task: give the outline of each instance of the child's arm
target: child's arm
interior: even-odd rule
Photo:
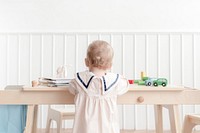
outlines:
[[[121,95],[127,92],[129,88],[129,84],[127,79],[122,76],[119,76],[119,81],[117,87],[117,94],[120,95]]]

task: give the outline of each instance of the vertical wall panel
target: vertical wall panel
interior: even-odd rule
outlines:
[[[31,51],[30,55],[31,59],[30,58],[31,62],[31,68],[32,68],[31,72],[32,78],[31,80],[35,80],[39,78],[38,77],[42,76],[41,67],[42,63],[41,65],[42,60],[41,62],[41,56],[42,52],[41,51],[42,39],[41,35],[32,34],[34,35],[30,35],[30,44],[32,48]]]
[[[65,65],[65,61],[66,63],[64,54],[65,50],[65,46],[64,42],[65,36],[58,34],[59,35],[54,35],[54,43],[53,41],[54,45],[54,60],[53,75],[57,76],[56,75],[56,72],[57,68],[63,65]]]
[[[42,68],[43,72],[43,76],[53,76],[52,70],[53,68],[53,60],[52,62],[53,54],[53,35],[45,34],[43,36],[43,49],[42,53],[43,59],[43,66]]]
[[[77,57],[75,56],[79,55],[75,53],[76,49],[76,39],[75,35],[65,35],[65,58],[64,62],[66,62],[63,64],[71,66],[69,68],[68,74],[69,78],[75,77],[74,76],[75,72],[77,71],[76,68],[76,59]]]
[[[134,50],[135,52],[134,47],[135,49],[134,39],[133,35],[124,35],[124,68],[125,66],[124,71],[125,72],[124,75],[129,79],[134,79],[135,68],[134,68],[135,66],[134,61],[135,63],[135,57],[134,57],[135,55]]]
[[[169,35],[161,34],[163,35],[159,35],[158,38],[158,47],[159,45],[158,54],[159,57],[158,64],[159,62],[158,67],[159,65],[158,70],[158,77],[164,77],[168,79],[169,79],[169,72],[170,74],[169,69],[170,71],[169,66],[170,65],[169,58],[169,49],[170,51],[169,47],[170,49],[169,45],[170,41],[169,43]]]
[[[136,49],[135,53],[136,51],[136,58],[135,62],[136,66],[136,78],[140,78],[141,75],[139,74],[143,71],[146,71],[146,36],[144,35],[136,35],[135,40],[136,44],[135,45]]]
[[[122,35],[113,35],[112,38],[112,44],[114,51],[113,67],[113,72],[119,73],[121,74],[123,73],[122,62],[123,55],[122,50],[123,52],[122,45]]]
[[[182,35],[182,39],[183,55],[183,65],[184,77],[183,82],[185,86],[193,86],[193,36],[191,35]]]
[[[98,37],[102,40],[104,40],[108,42],[109,44],[111,41],[111,36],[108,34],[100,34],[100,37]]]
[[[78,58],[77,62],[78,70],[76,71],[82,71],[86,69],[87,69],[85,65],[86,49],[87,51],[88,42],[88,38],[87,34],[85,35],[78,35],[78,39],[77,37],[78,40],[77,45],[78,49],[77,53],[78,51],[77,55],[78,53]]]
[[[182,48],[181,35],[176,35],[172,34],[171,36],[170,34],[170,56],[169,54],[170,58],[170,77],[169,81],[170,79],[170,84],[172,84],[181,85],[182,83]]]
[[[147,54],[146,52],[147,56],[147,60],[146,58],[147,62],[146,60],[147,64],[147,76],[152,77],[157,77],[158,63],[158,48],[157,35],[148,35],[147,38]]]
[[[8,48],[7,59],[8,59],[7,74],[8,74],[7,77],[8,75],[7,79],[8,77],[7,81],[8,79],[7,83],[12,85],[17,84],[18,84],[18,80],[19,70],[18,72],[19,66],[18,67],[19,63],[19,56],[18,51],[19,45],[18,47],[19,43],[19,40],[18,35],[14,34],[10,35],[8,37],[8,45],[7,43],[9,50]]]
[[[0,61],[2,62],[0,66],[0,90],[4,89],[5,85],[6,87],[7,81],[7,60],[8,62],[7,57],[7,35],[0,35]]]
[[[88,39],[88,43],[89,41],[88,46],[91,42],[92,44],[92,41],[97,40],[100,38],[99,35],[100,34],[89,34]]]
[[[29,62],[30,58],[29,54],[30,56],[30,36],[28,35],[20,35],[19,38],[20,39],[19,50],[20,54],[19,52],[20,63],[19,61],[20,65],[18,66],[20,66],[19,71],[20,69],[20,75],[18,81],[19,79],[19,84],[28,85],[30,84],[30,64]]]

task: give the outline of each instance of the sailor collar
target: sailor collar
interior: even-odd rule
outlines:
[[[102,88],[104,92],[107,92],[109,90],[113,90],[110,88],[113,88],[116,84],[117,83],[119,78],[119,74],[109,73],[105,73],[107,74],[101,77],[96,77],[94,74],[94,73],[87,71],[85,72],[80,72],[76,73],[76,80],[79,84],[80,86],[84,88],[84,90],[87,90],[91,83],[94,78],[100,78],[102,82]]]

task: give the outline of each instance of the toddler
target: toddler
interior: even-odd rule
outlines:
[[[118,74],[113,73],[109,72],[112,66],[113,55],[114,55],[113,49],[110,44],[105,41],[99,40],[92,42],[89,46],[87,50],[87,56],[85,59],[85,63],[89,70],[81,72],[76,73],[75,79],[71,81],[68,89],[71,93],[75,95],[75,118],[74,122],[73,133],[120,133],[119,122],[118,117],[117,96],[126,93],[128,89],[128,84],[127,79]]]

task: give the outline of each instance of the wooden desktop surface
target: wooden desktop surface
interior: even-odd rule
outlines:
[[[130,85],[130,89],[127,93],[123,95],[118,97],[118,104],[200,104],[200,90],[198,89],[194,89],[180,86],[154,87],[140,86],[134,85]],[[24,86],[23,87],[22,89],[12,90],[1,90],[0,93],[0,104],[34,104],[38,105],[45,104],[73,104],[74,102],[74,96],[67,91],[66,87],[50,87],[40,86],[36,87]],[[142,102],[137,99],[141,97],[144,99]]]

